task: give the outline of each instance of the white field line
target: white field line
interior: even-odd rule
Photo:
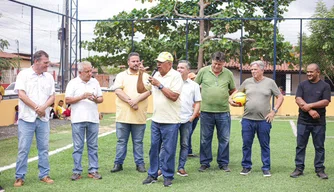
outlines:
[[[290,123],[294,136],[297,137],[297,128],[294,122],[292,121],[294,120],[290,120]]]
[[[73,143],[70,144],[65,146],[66,147],[59,148],[50,152],[49,151],[49,156],[55,155],[56,154],[73,147]],[[16,163],[15,163],[2,167],[0,167],[0,172],[10,169],[11,169],[16,167]],[[117,131],[116,130],[112,130],[114,131],[107,132],[99,135],[98,137],[103,137],[105,136],[113,133]],[[28,163],[38,160],[38,156],[31,158],[28,159]],[[86,143],[86,140],[85,141]]]

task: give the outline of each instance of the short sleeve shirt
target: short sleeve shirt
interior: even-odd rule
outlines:
[[[98,107],[97,103],[94,102],[88,99],[83,99],[71,105],[71,122],[73,123],[88,122],[95,123],[99,123],[99,116]],[[95,96],[100,97],[102,96],[102,92],[98,81],[94,78],[92,78],[87,82],[82,81],[80,77],[78,76],[70,81],[67,86],[66,89],[65,94],[65,98],[68,97],[77,97],[82,95],[86,92],[89,92],[94,94]]]
[[[300,97],[307,103],[311,103],[316,102],[322,100],[327,100],[331,103],[331,92],[330,85],[322,80],[321,80],[316,83],[311,83],[309,80],[305,80],[299,84],[298,89],[297,87],[296,97]],[[323,108],[319,108],[315,109],[318,113],[320,115],[320,119],[314,119],[310,116],[308,112],[304,112],[299,107],[299,111],[298,122],[296,122],[300,124],[313,125],[325,125],[326,123],[326,109],[325,107]]]
[[[246,101],[245,105],[243,118],[247,119],[256,120],[265,120],[265,117],[270,113],[271,109],[270,100],[272,96],[277,96],[281,94],[281,93],[274,80],[270,79],[271,78],[264,77],[264,79],[258,82],[252,77],[247,79],[243,82],[238,90],[239,91],[244,92],[246,95]]]
[[[180,96],[175,102],[167,98],[158,87],[152,86],[148,83],[147,88],[147,89],[152,91],[153,99],[153,113],[152,120],[158,123],[167,123],[171,124],[180,123],[180,117],[181,105]],[[158,72],[154,75],[154,79],[155,78],[165,87],[176,93],[181,94],[183,84],[183,80],[180,74],[180,73],[173,69],[171,69],[167,74],[163,76]]]
[[[148,100],[147,98],[144,100],[138,103],[138,109],[134,110],[129,104],[120,99],[121,98],[116,97],[116,122],[126,123],[133,124],[146,124],[146,117],[148,104]],[[136,98],[140,95],[137,91],[137,89],[138,73],[131,73],[129,69],[127,70],[122,72],[117,75],[113,86],[118,89],[122,89],[126,95],[133,99]],[[148,75],[147,73],[143,73],[143,79],[148,79]]]
[[[45,104],[48,99],[55,93],[55,89],[53,76],[49,72],[44,72],[41,74],[37,74],[31,67],[24,70],[19,73],[16,81],[14,91],[18,93],[19,90],[23,90],[26,94],[28,98],[34,102],[38,106]],[[19,115],[19,119],[29,122],[34,122],[37,117],[42,121],[46,122],[49,121],[50,111],[49,106],[45,111],[45,117],[38,117],[38,115],[35,111],[35,109],[32,109],[21,100],[19,100],[19,108],[20,110]]]
[[[233,74],[231,71],[224,67],[223,70],[217,77],[211,69],[211,65],[201,68],[195,80],[201,87],[202,102],[201,103],[201,111],[218,113],[223,112],[229,112],[230,110],[228,101],[229,97],[229,91],[235,89],[235,84]]]
[[[193,108],[194,103],[202,100],[199,85],[195,82],[193,81],[188,78],[188,79],[184,81],[184,83],[180,97],[181,97],[181,123],[184,123],[188,122],[190,118],[193,114],[194,109]]]

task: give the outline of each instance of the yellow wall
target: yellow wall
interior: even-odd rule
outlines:
[[[15,111],[14,107],[18,104],[18,99],[13,99],[11,100],[5,100],[1,101],[0,106],[0,126],[5,126],[10,125],[14,123]],[[298,108],[295,102],[295,96],[284,96],[284,100],[283,104],[276,115],[281,116],[298,116]],[[101,113],[115,113],[116,109],[115,102],[116,95],[112,92],[105,92],[104,95],[104,102],[97,107]],[[231,115],[237,116],[241,116],[243,113],[243,107],[231,107]],[[334,98],[332,95],[332,101],[326,109],[327,111],[327,116],[334,116]],[[153,96],[149,96],[149,102],[148,113],[153,113],[152,97]],[[60,94],[56,96],[55,104],[56,106],[60,99],[64,100],[64,94]]]

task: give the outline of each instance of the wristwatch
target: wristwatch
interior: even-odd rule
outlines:
[[[276,113],[279,111],[275,108],[272,108],[272,110]]]
[[[161,83],[158,87],[159,90],[163,89],[164,87]]]

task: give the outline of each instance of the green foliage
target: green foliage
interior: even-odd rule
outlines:
[[[325,74],[328,78],[333,80],[334,76],[334,67],[333,63],[334,59],[334,20],[311,20],[309,24],[309,29],[312,34],[308,36],[305,34],[303,34],[303,40],[302,44],[303,52],[303,58],[304,68],[311,63],[317,63],[319,66],[323,74]],[[313,18],[334,18],[334,6],[330,9],[326,9],[326,4],[322,1],[318,1],[316,9]],[[295,48],[299,51],[299,47]]]
[[[15,63],[12,61],[7,59],[1,58],[0,59],[0,71],[5,69],[9,69],[10,67],[15,66]],[[8,41],[6,40],[0,39],[0,52],[1,52],[10,45]]]
[[[192,67],[201,67],[203,62],[207,64],[210,62],[210,54],[217,51],[224,51],[229,59],[239,59],[241,54],[243,57],[243,61],[249,62],[253,60],[262,58],[270,62],[273,60],[273,25],[270,20],[264,21],[244,21],[243,53],[240,52],[240,39],[233,39],[225,37],[229,34],[237,32],[241,29],[242,22],[241,18],[245,18],[256,17],[261,18],[274,16],[274,5],[273,1],[248,1],[240,0],[220,1],[212,0],[208,1],[198,0],[181,1],[169,0],[160,0],[157,5],[149,9],[134,9],[128,13],[123,11],[110,19],[111,21],[98,22],[95,27],[94,33],[97,37],[91,42],[85,41],[83,44],[86,49],[101,52],[108,53],[104,56],[100,56],[102,62],[98,62],[102,65],[123,65],[126,60],[127,56],[131,51],[135,51],[141,54],[141,59],[145,60],[145,65],[152,68],[156,65],[154,60],[160,51],[170,51],[174,56],[176,61],[187,58],[186,51],[186,20],[172,20],[175,18],[181,18],[188,19],[189,28],[188,39],[188,60],[192,63]],[[283,36],[279,34],[277,36],[277,62],[292,61],[289,51],[293,48],[289,43],[285,42]],[[294,0],[278,0],[278,17],[282,17],[281,15],[286,11],[286,7]],[[134,43],[132,43],[132,33],[141,39],[134,39]],[[142,0],[143,3],[148,2],[152,2],[152,0]],[[151,18],[154,20],[140,20],[144,18]],[[197,19],[206,17],[206,21]],[[169,20],[158,20],[156,19],[171,19]]]

